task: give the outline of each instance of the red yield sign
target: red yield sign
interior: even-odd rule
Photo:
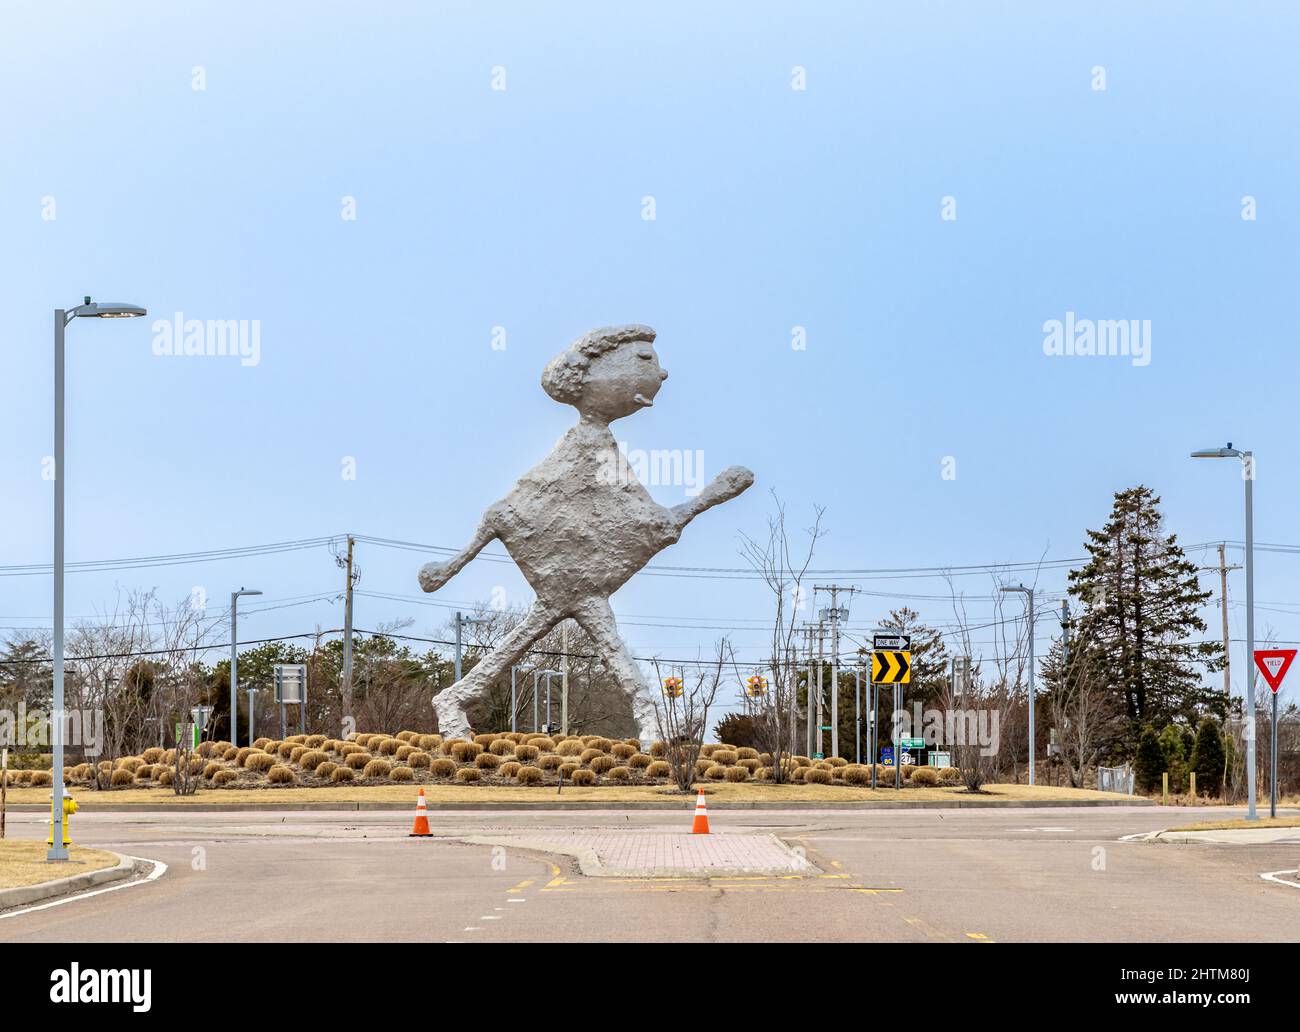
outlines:
[[[1297,649],[1286,649],[1282,650],[1255,650],[1254,655],[1255,663],[1269,685],[1273,693],[1277,693],[1290,665],[1297,655]]]

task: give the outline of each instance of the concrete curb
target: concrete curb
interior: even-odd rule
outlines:
[[[1134,797],[1122,800],[1031,800],[963,799],[916,801],[846,801],[824,800],[753,801],[709,801],[709,810],[831,810],[948,809],[1155,806],[1155,801]],[[95,803],[81,806],[82,814],[129,812],[196,812],[404,811],[412,811],[413,803],[381,801],[369,802],[323,801],[292,803],[201,803],[177,805]],[[575,811],[641,810],[691,811],[695,804],[695,796],[677,801],[598,801],[501,801],[429,802],[429,813],[469,811]],[[11,804],[7,807],[10,812],[48,812],[48,806],[43,804]]]
[[[808,877],[822,873],[816,866],[793,850],[777,836],[768,836],[796,862],[796,869],[760,867],[744,868],[614,868],[603,865],[594,850],[565,843],[553,843],[542,841],[522,842],[508,836],[464,836],[455,840],[471,844],[499,846],[513,849],[563,855],[576,859],[581,873],[588,877],[655,879],[662,878],[693,879],[763,876],[785,876]]]
[[[1237,846],[1293,845],[1293,840],[1300,836],[1300,828],[1229,829],[1196,831],[1177,831],[1161,830],[1138,836],[1127,836],[1128,840],[1185,844],[1203,844]]]
[[[114,867],[76,874],[71,876],[46,882],[0,890],[0,910],[21,906],[60,896],[82,891],[105,883],[125,879],[134,872],[134,859],[115,853],[119,863]]]

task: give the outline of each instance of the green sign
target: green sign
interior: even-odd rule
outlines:
[[[201,731],[197,724],[188,722],[184,723],[178,722],[175,725],[175,741],[180,747],[188,731],[191,738],[190,750],[197,750],[200,740]]]
[[[901,747],[905,749],[923,749],[925,745],[923,738],[901,738],[900,743]]]

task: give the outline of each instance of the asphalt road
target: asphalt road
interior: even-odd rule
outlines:
[[[29,913],[0,917],[0,941],[591,941],[615,939],[638,941],[1290,941],[1300,940],[1300,889],[1263,881],[1260,873],[1300,867],[1300,844],[1237,846],[1120,841],[1123,836],[1224,814],[1220,811],[1125,807],[1005,810],[717,811],[710,817],[715,834],[773,833],[806,852],[824,873],[819,877],[655,881],[583,878],[569,859],[455,842],[453,836],[544,829],[685,829],[690,816],[664,812],[432,813],[433,839],[408,839],[409,815],[392,812],[203,813],[91,813],[75,817],[74,841],[165,862],[170,869],[156,881]],[[39,814],[13,814],[8,825],[12,838],[45,837]]]

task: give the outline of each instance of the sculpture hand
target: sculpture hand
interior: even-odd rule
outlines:
[[[444,586],[454,573],[449,563],[430,562],[421,567],[418,574],[418,579],[423,592],[433,592]]]

